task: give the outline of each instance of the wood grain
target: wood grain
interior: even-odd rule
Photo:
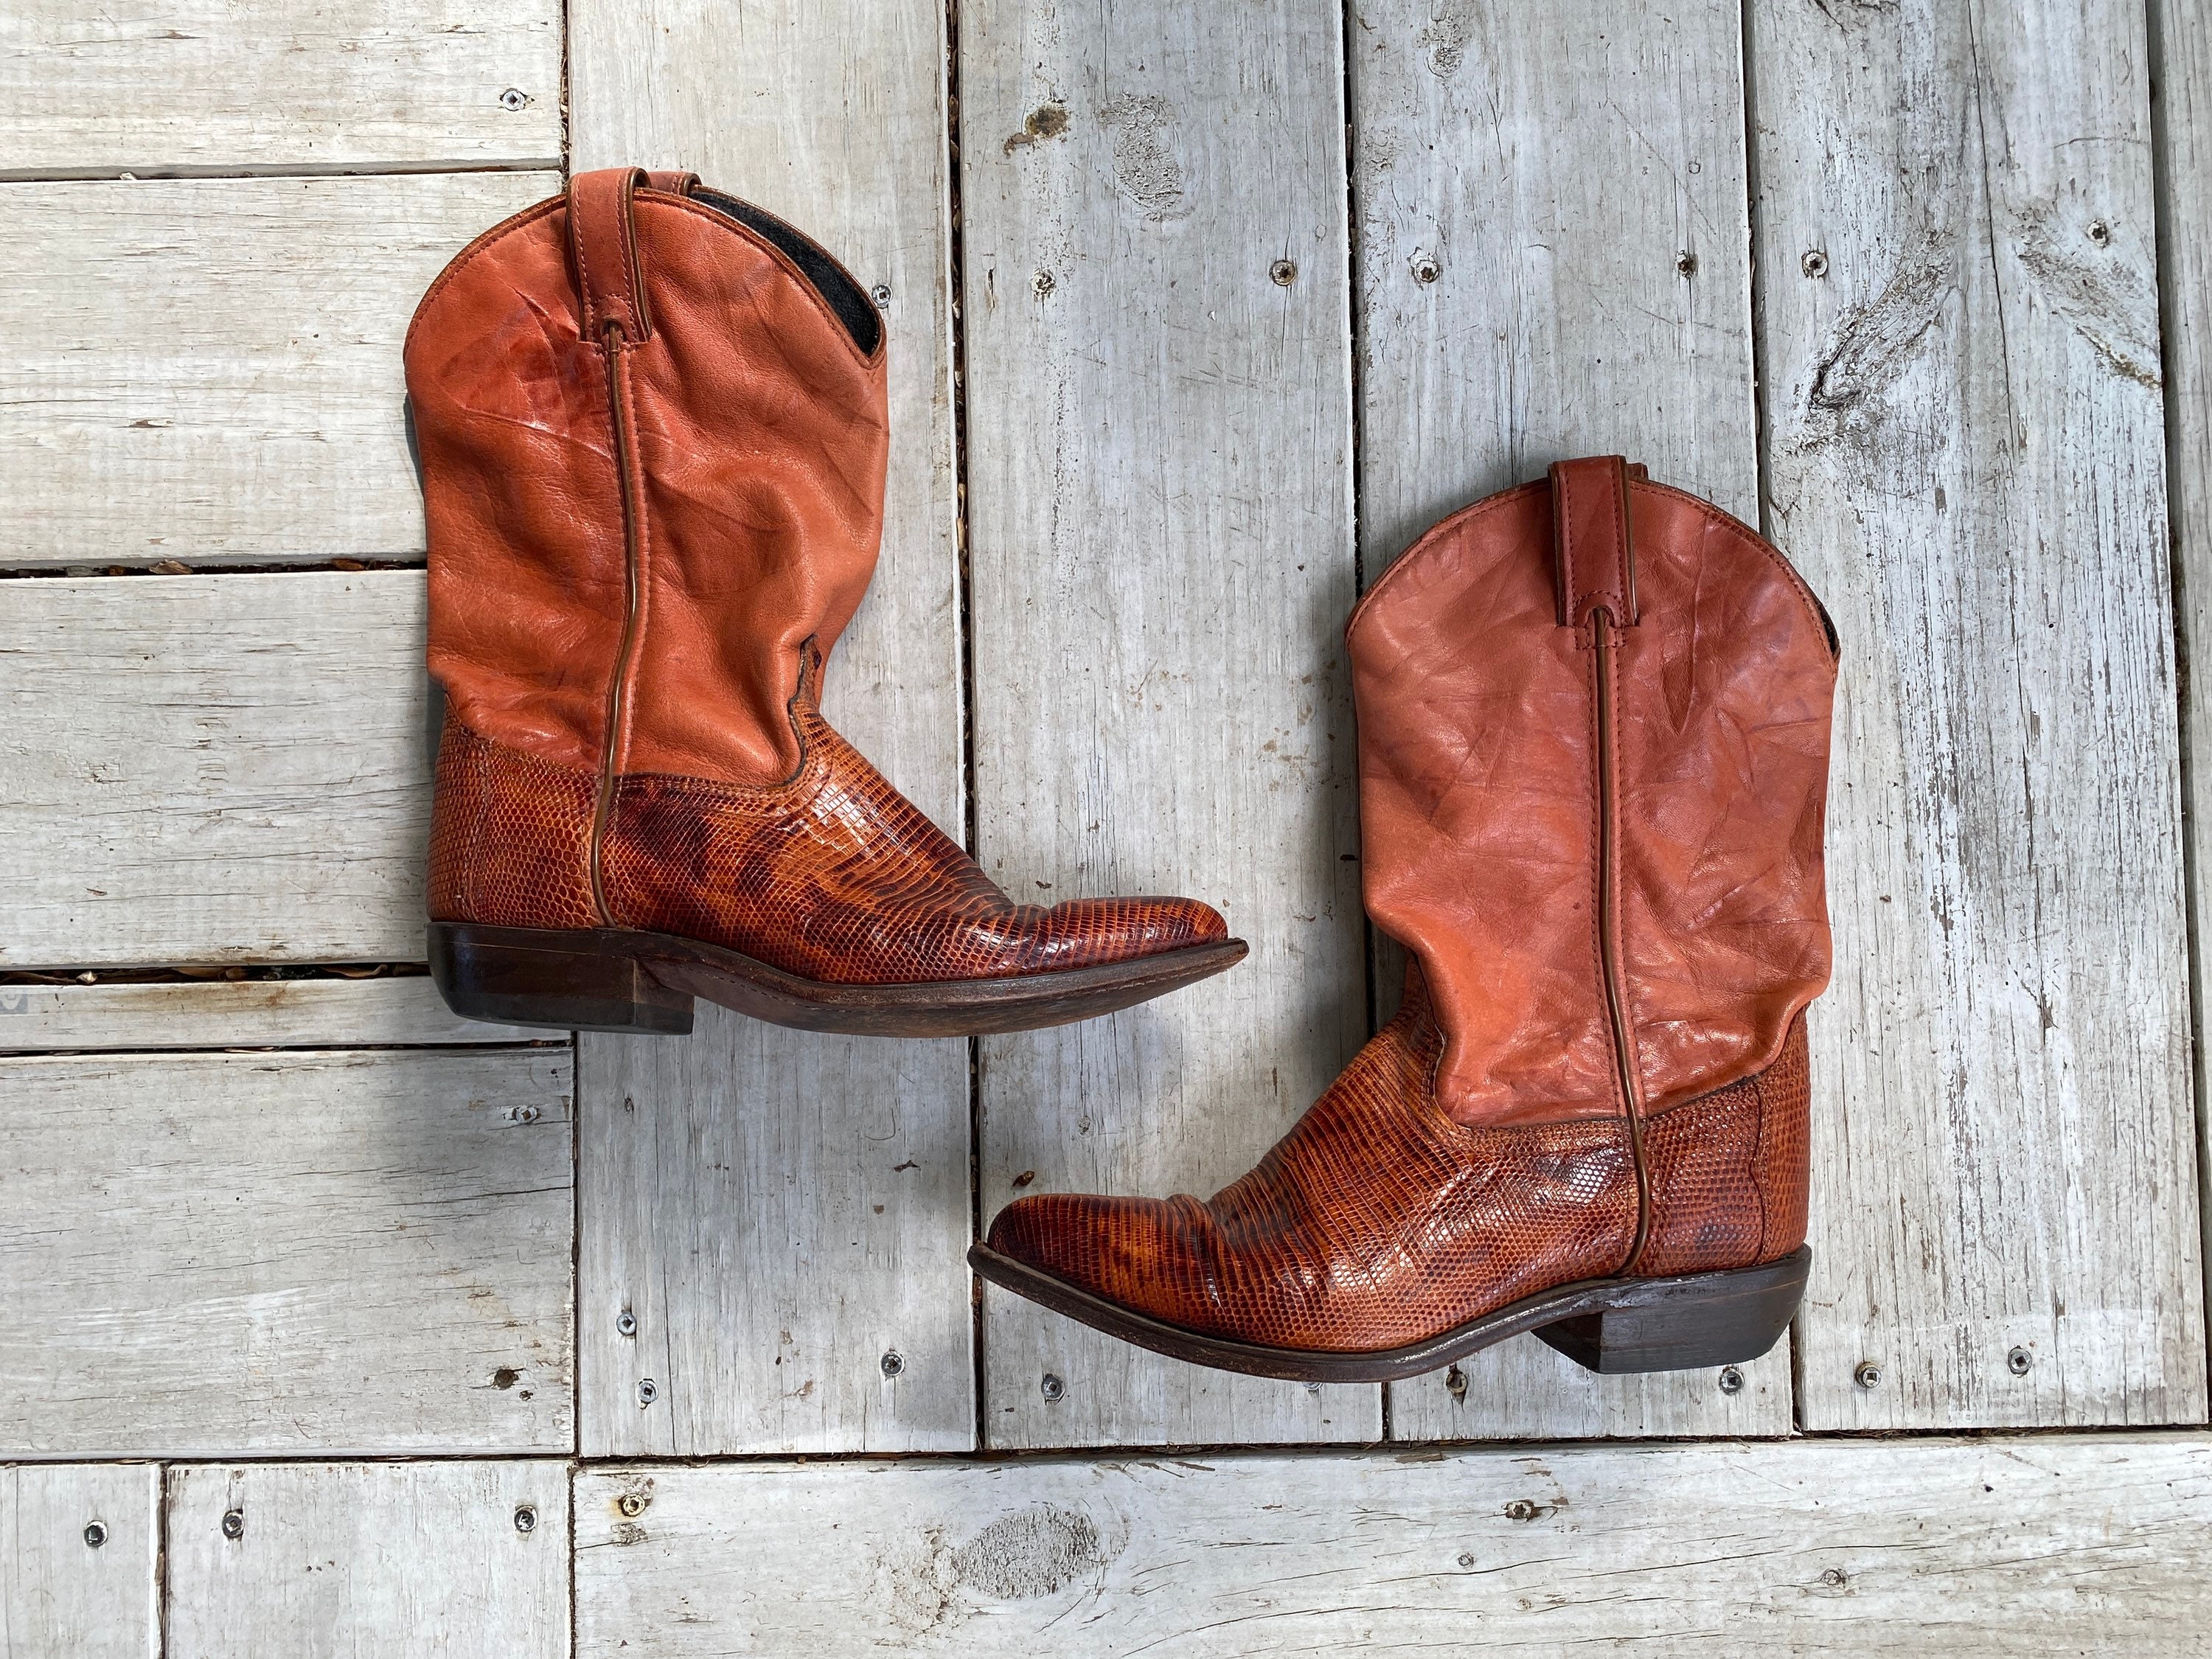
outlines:
[[[2195,1653],[2201,1647],[2199,1561],[2212,1541],[2212,1445],[2199,1437],[2131,1436],[2016,1440],[1564,1447],[1408,1455],[1213,1456],[1137,1462],[859,1464],[586,1470],[575,1480],[579,1655],[903,1651],[1026,1656],[1046,1650],[1193,1655],[1437,1650],[1548,1656],[1588,1646],[1680,1656],[1775,1652],[1852,1659],[1881,1650],[1965,1656]],[[623,1496],[648,1500],[633,1518],[622,1511]]]
[[[149,1466],[26,1466],[0,1468],[0,1659],[146,1659],[159,1653],[157,1595],[157,1470]]]
[[[1185,892],[1218,903],[1253,956],[1226,976],[1103,1020],[982,1043],[981,1182],[985,1220],[1018,1191],[1212,1192],[1243,1172],[1332,1078],[1365,1034],[1351,708],[1340,634],[1353,599],[1340,21],[1336,7],[1300,0],[1199,9],[1152,3],[1080,15],[1037,0],[1004,0],[962,10],[962,109],[978,842],[987,870],[1017,896],[1041,902],[1115,892]],[[1235,1378],[1146,1354],[994,1291],[985,1298],[986,1442],[997,1446],[1375,1438],[1381,1432],[1378,1393]]]
[[[565,1450],[572,1445],[570,1064],[564,1051],[509,1049],[295,1054],[25,1058],[0,1061],[0,1096],[22,1107],[0,1116],[0,1214],[36,1219],[0,1236],[0,1326],[38,1337],[0,1346],[0,1455],[98,1456]]]
[[[1359,544],[1369,582],[1438,517],[1577,454],[1626,453],[1666,481],[1755,520],[1758,493],[1738,6],[1729,0],[1698,0],[1650,27],[1645,6],[1620,0],[1559,11],[1481,0],[1359,0],[1350,36],[1361,407]],[[1392,1388],[1391,1434],[1400,1439],[1785,1433],[1791,1422],[1788,1345],[1742,1371],[1744,1389],[1723,1394],[1713,1372],[1600,1379],[1527,1337],[1462,1362],[1456,1384],[1444,1374]],[[1376,967],[1386,1012],[1394,1007],[1404,957],[1386,940]]]
[[[322,562],[338,557],[420,560],[424,544],[420,497],[404,444],[401,340],[417,300],[442,266],[482,229],[561,186],[557,173],[522,172],[338,179],[0,184],[0,287],[37,323],[0,362],[0,473],[9,480],[9,509],[0,568]]]
[[[562,1039],[557,1032],[463,1019],[451,1013],[426,975],[365,980],[317,979],[227,981],[70,984],[0,984],[0,1053],[221,1048],[311,1048],[409,1045],[534,1043]]]
[[[0,907],[10,918],[0,953],[6,968],[224,962],[421,960],[424,951],[421,880],[430,808],[428,685],[422,665],[426,589],[420,572],[28,580],[0,584],[0,647],[9,665],[0,744],[0,835],[13,853],[0,866]]]
[[[297,1659],[566,1659],[568,1644],[569,1516],[565,1466],[551,1460],[506,1462],[182,1467],[167,1471],[167,1659],[223,1659],[244,1650]],[[236,1510],[243,1526],[235,1540],[224,1534],[224,1516]],[[526,1507],[531,1524],[525,1532],[516,1517]]]
[[[308,9],[263,0],[168,0],[158,8],[112,11],[46,0],[22,0],[0,16],[0,177],[79,177],[116,173],[518,163],[557,166],[561,148],[561,12],[546,0],[501,0],[495,5],[402,5],[389,0],[339,0]]]
[[[2212,10],[2201,0],[2151,0],[2149,70],[2158,166],[2157,233],[2164,354],[2168,504],[2181,662],[2184,822],[2190,861],[2195,1030],[2208,1030],[2208,969],[2202,954],[2212,938],[2212,686],[2203,684],[2212,659]],[[2200,1200],[2212,1190],[2212,1067],[2205,1066],[2200,1048],[2197,1073]],[[2200,1218],[2212,1240],[2212,1206]]]
[[[964,1449],[975,1444],[973,1325],[967,1273],[969,1069],[966,1043],[823,1039],[701,1007],[698,1030],[683,1044],[586,1036],[582,1044],[584,1223],[581,1323],[585,1446],[596,1453]],[[831,720],[941,826],[959,836],[964,822],[943,9],[920,0],[722,6],[691,0],[620,5],[586,0],[571,8],[575,164],[680,166],[792,220],[879,293],[888,327],[891,444],[882,562],[827,677]],[[640,1322],[635,1337],[617,1328],[623,1309]],[[650,1376],[657,1399],[642,1405],[636,1389]]]
[[[1834,614],[1844,647],[1829,841],[1838,977],[1814,1012],[1814,1277],[1799,1330],[1802,1420],[1813,1430],[2202,1421],[2206,1411],[2204,1326],[2194,1164],[2150,162],[2142,11],[2109,0],[2068,0],[2030,9],[1754,8],[1753,33],[1770,522]]]

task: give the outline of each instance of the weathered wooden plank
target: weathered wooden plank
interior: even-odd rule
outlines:
[[[572,1443],[570,1062],[564,1050],[510,1049],[306,1054],[14,1059],[0,1062],[0,1096],[21,1108],[0,1115],[0,1214],[36,1219],[0,1233],[0,1325],[37,1338],[0,1345],[0,1455],[58,1456],[568,1449]]]
[[[1350,697],[1340,634],[1353,599],[1340,15],[1334,5],[1288,0],[1221,9],[1148,3],[1079,15],[1038,0],[1001,0],[962,11],[963,184],[978,841],[987,869],[1012,891],[1041,900],[1109,892],[1189,892],[1218,902],[1254,954],[1229,976],[1105,1020],[983,1043],[981,1176],[986,1219],[1018,1190],[1212,1191],[1239,1175],[1331,1079],[1365,1031]],[[986,1437],[994,1446],[1372,1438],[1381,1431],[1378,1393],[1233,1378],[1147,1355],[995,1291],[986,1298]]]
[[[1558,12],[1489,0],[1360,0],[1349,36],[1361,367],[1360,534],[1364,575],[1371,581],[1435,519],[1570,456],[1626,451],[1665,479],[1755,520],[1757,482],[1739,16],[1735,0],[1698,0],[1650,27],[1645,5],[1623,0]],[[1791,1422],[1787,1345],[1743,1373],[1747,1386],[1730,1395],[1712,1374],[1596,1379],[1528,1338],[1465,1361],[1457,1389],[1441,1375],[1393,1389],[1390,1425],[1395,1438],[1784,1433]],[[1393,945],[1378,954],[1392,1006],[1403,960]]]
[[[681,1045],[587,1036],[583,1041],[582,1364],[585,1447],[595,1453],[966,1449],[975,1443],[973,1322],[963,1255],[969,1234],[967,1045],[833,1039],[789,1032],[702,1008],[697,1031]],[[919,0],[720,7],[696,0],[618,5],[592,0],[570,8],[575,165],[678,164],[790,218],[838,255],[881,298],[890,333],[890,461],[883,562],[828,678],[830,715],[936,822],[957,834],[963,821],[956,476],[953,445],[943,8]],[[641,1404],[637,1385],[650,1377],[657,1397]]]
[[[171,0],[155,10],[113,13],[48,0],[29,0],[0,15],[0,177],[80,177],[130,170],[144,176],[161,172],[537,162],[555,167],[561,154],[561,36],[559,8],[543,0],[502,0],[498,5],[406,6],[386,0],[341,0],[310,10],[258,0]]]
[[[2069,0],[2026,9],[1765,6],[1752,10],[1770,523],[1833,611],[1844,647],[1829,842],[1838,981],[1814,1015],[1815,1285],[1799,1329],[1802,1418],[1809,1429],[2197,1421],[2206,1414],[2204,1326],[2193,1161],[2158,333],[2142,12],[2118,0]]]
[[[424,544],[420,500],[404,441],[401,339],[417,299],[443,264],[480,230],[560,185],[557,173],[526,172],[366,178],[0,185],[0,289],[38,323],[0,362],[0,462],[12,502],[0,567],[325,561],[337,557],[420,559]]]
[[[310,1048],[541,1042],[561,1038],[557,1032],[461,1019],[447,1010],[429,978],[420,975],[356,981],[330,978],[228,981],[0,985],[0,1053],[214,1048]]]
[[[1667,1655],[1774,1652],[1857,1659],[1872,1651],[1997,1656],[2199,1651],[2203,1552],[2212,1544],[2212,1444],[2199,1437],[2135,1436],[2011,1440],[1581,1446],[1405,1455],[1217,1456],[1133,1462],[901,1463],[585,1470],[576,1477],[578,1653],[680,1656],[902,1650],[1024,1656],[1073,1644],[1083,1651],[1195,1655],[1436,1649],[1550,1656],[1589,1644]]]
[[[0,1467],[0,1659],[147,1659],[158,1653],[156,1501],[159,1471],[151,1466]]]
[[[181,1467],[167,1475],[168,1659],[222,1659],[243,1650],[315,1659],[564,1659],[569,1652],[569,1509],[565,1465],[553,1461]]]
[[[422,866],[429,811],[428,687],[422,665],[425,584],[420,572],[27,580],[0,584],[0,647],[9,664],[0,743],[0,835],[13,854],[0,867],[1,963],[10,968],[226,961],[408,961],[422,957]]]
[[[2204,951],[2212,942],[2212,687],[2205,679],[2212,658],[2212,13],[2203,0],[2152,0],[2148,7],[2152,115],[2160,161],[2157,221],[2166,386],[2167,487],[2182,669],[2184,812],[2191,857],[2193,933],[2197,958],[2192,985],[2197,1031],[2212,1029]],[[2212,1185],[2212,1071],[2199,1056],[2197,1077],[2201,1219],[2212,1240],[2212,1206],[2203,1203]]]

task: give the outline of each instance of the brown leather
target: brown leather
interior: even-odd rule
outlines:
[[[429,665],[447,692],[450,716],[440,760],[428,892],[433,919],[544,929],[605,926],[685,933],[817,980],[888,984],[1023,975],[1139,957],[1226,936],[1220,916],[1194,900],[1142,898],[1018,907],[830,728],[817,713],[821,670],[870,580],[880,538],[888,429],[881,322],[866,294],[830,256],[783,222],[679,174],[620,168],[577,174],[565,196],[537,204],[479,238],[433,283],[411,325],[404,355],[431,539]]]
[[[1407,1005],[1255,1171],[1209,1201],[1042,1194],[1019,1199],[993,1222],[990,1249],[1159,1321],[1206,1335],[1273,1347],[1359,1353],[1425,1340],[1546,1288],[1588,1278],[1753,1267],[1791,1254],[1805,1237],[1809,1098],[1803,1012],[1829,972],[1821,834],[1835,654],[1824,613],[1778,551],[1704,501],[1648,482],[1617,458],[1597,458],[1477,504],[1436,526],[1374,587],[1347,629],[1358,711],[1366,897],[1371,916],[1412,951]]]

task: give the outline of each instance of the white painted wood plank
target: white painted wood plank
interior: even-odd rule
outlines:
[[[568,1645],[569,1513],[566,1466],[550,1460],[502,1462],[180,1467],[167,1473],[167,1659],[225,1659],[244,1651],[296,1659],[566,1659]],[[224,1517],[234,1510],[243,1523],[236,1539],[226,1534]]]
[[[18,1059],[1,1061],[0,1214],[35,1219],[0,1234],[0,1327],[36,1338],[0,1345],[0,1455],[106,1456],[480,1450],[567,1450],[572,1443],[570,1062],[562,1050],[501,1049],[301,1054]]]
[[[580,1058],[582,1214],[580,1369],[584,1446],[590,1454],[704,1455],[766,1451],[964,1450],[975,1444],[973,1318],[963,1256],[969,1234],[965,1042],[816,1036],[775,1031],[702,1003],[689,1040],[586,1036]]]
[[[1437,518],[1576,454],[1626,452],[1658,477],[1755,520],[1757,480],[1739,19],[1736,0],[1696,0],[1656,25],[1642,0],[1609,0],[1564,13],[1492,0],[1360,0],[1350,38],[1361,401],[1360,524],[1364,574],[1370,582]],[[1712,1373],[1595,1378],[1529,1337],[1463,1361],[1459,1389],[1441,1374],[1392,1389],[1391,1434],[1401,1439],[1787,1433],[1791,1421],[1788,1344],[1744,1371],[1745,1388],[1724,1395]],[[1385,941],[1376,976],[1393,1009],[1403,957]]]
[[[428,686],[422,665],[425,583],[420,572],[26,580],[0,584],[0,650],[8,664],[0,742],[0,836],[14,854],[0,868],[0,909],[9,916],[0,963],[10,968],[207,962],[421,960],[424,951],[421,880],[429,812]]]
[[[1814,1279],[1799,1328],[1802,1419],[1809,1429],[2199,1422],[2208,1403],[2191,1102],[2143,14],[2115,0],[2064,0],[2030,9],[1754,8],[1752,13],[1770,523],[1834,614],[1844,645],[1829,839],[1838,983],[1813,1012]],[[1854,1382],[1863,1361],[1881,1368],[1878,1388]]]
[[[585,1447],[596,1454],[964,1449],[975,1443],[973,1320],[963,1253],[969,1238],[968,1045],[823,1038],[781,1030],[705,1008],[687,1044],[585,1036],[580,1078],[584,1112],[581,1335]],[[964,823],[942,7],[921,0],[718,6],[703,0],[571,7],[574,164],[680,166],[790,219],[844,260],[865,286],[887,293],[891,453],[882,563],[827,679],[829,715],[926,813],[957,836]],[[634,1338],[615,1324],[624,1308],[639,1322]],[[657,1399],[641,1405],[636,1386],[650,1376]]]
[[[391,0],[333,0],[309,9],[270,0],[169,0],[147,9],[93,9],[55,0],[22,0],[0,15],[0,177],[84,176],[95,173],[463,164],[557,162],[560,154],[560,9],[547,0],[501,0],[495,5],[404,5]]]
[[[2202,0],[2150,0],[2152,114],[2160,163],[2157,222],[2165,369],[2169,508],[2181,657],[2184,812],[2192,862],[2194,939],[2197,955],[2192,986],[2197,1031],[2212,1030],[2204,950],[2212,944],[2212,685],[2204,682],[2212,658],[2212,9]],[[2212,1189],[2212,1069],[2197,1066],[2200,1218],[2212,1240],[2212,1206],[2203,1203]]]
[[[201,1048],[329,1048],[412,1045],[531,1043],[564,1040],[556,1032],[463,1019],[451,1013],[426,975],[354,981],[331,978],[228,981],[0,985],[0,1053],[76,1052]]]
[[[422,558],[424,543],[420,499],[404,440],[401,340],[417,300],[445,263],[482,229],[559,187],[558,173],[521,172],[372,178],[0,184],[0,284],[21,314],[39,321],[0,362],[0,473],[8,477],[10,509],[0,568]]]
[[[1663,1655],[1940,1653],[1949,1656],[2197,1653],[2203,1645],[2201,1561],[2212,1542],[2212,1444],[2199,1437],[2135,1436],[1954,1442],[1850,1440],[1790,1443],[1553,1447],[1401,1455],[1217,1456],[1125,1462],[900,1463],[585,1470],[575,1480],[579,1655],[908,1651],[1025,1656],[1044,1651],[1203,1655],[1440,1650],[1547,1656],[1598,1644]]]
[[[0,1659],[154,1659],[159,1653],[157,1601],[157,1469],[149,1465],[0,1467]]]
[[[1213,1191],[1241,1174],[1330,1080],[1365,1034],[1351,703],[1340,634],[1354,598],[1340,11],[1311,0],[1200,9],[1153,3],[1080,14],[1037,0],[1000,0],[962,9],[963,183],[978,837],[986,868],[1012,892],[1041,900],[1120,892],[1189,893],[1218,902],[1254,954],[1227,976],[1104,1020],[982,1043],[981,1206],[986,1220],[1018,1190]],[[1371,1438],[1380,1435],[1379,1392],[1238,1378],[1160,1359],[994,1291],[985,1298],[986,1441],[996,1446]]]

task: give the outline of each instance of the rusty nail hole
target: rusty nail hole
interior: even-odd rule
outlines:
[[[1444,1381],[1447,1390],[1456,1401],[1463,1401],[1468,1390],[1468,1380],[1462,1369],[1455,1364],[1448,1369]]]
[[[1516,1522],[1527,1522],[1536,1518],[1539,1513],[1539,1506],[1532,1501],[1525,1499],[1517,1499],[1506,1504],[1504,1513],[1507,1518]]]
[[[891,290],[888,284],[878,283],[870,289],[870,297],[878,309],[888,309],[891,298]]]
[[[1297,273],[1297,267],[1294,262],[1286,258],[1280,258],[1273,262],[1269,268],[1270,279],[1278,286],[1287,288],[1295,282]]]
[[[884,1352],[879,1362],[882,1374],[885,1378],[896,1378],[902,1373],[906,1364],[903,1356],[896,1350]]]
[[[2106,222],[2098,218],[2090,223],[2087,233],[2092,242],[2100,247],[2108,246],[2112,239],[2111,230]]]
[[[228,1540],[236,1540],[242,1537],[245,1528],[245,1517],[241,1509],[234,1508],[225,1512],[222,1518],[221,1526],[222,1534]]]
[[[635,1518],[642,1513],[648,1505],[651,1499],[640,1492],[626,1492],[617,1498],[617,1509],[625,1518]]]
[[[517,1507],[514,1512],[513,1523],[519,1533],[527,1534],[534,1530],[538,1522],[538,1511],[533,1505],[524,1504]]]
[[[1801,261],[1801,268],[1806,276],[1817,280],[1825,277],[1829,269],[1828,258],[1825,252],[1818,249],[1805,252]]]
[[[1062,1379],[1055,1374],[1046,1373],[1042,1376],[1040,1387],[1042,1396],[1048,1402],[1056,1402],[1064,1397],[1066,1386]]]
[[[1034,293],[1040,298],[1048,295],[1055,288],[1055,279],[1048,270],[1038,270],[1033,278],[1032,286]]]
[[[1693,276],[1698,269],[1698,259],[1694,252],[1686,250],[1678,253],[1674,265],[1679,275],[1686,277]]]
[[[658,1393],[657,1385],[653,1379],[647,1378],[640,1381],[637,1387],[638,1398],[641,1405],[651,1405],[657,1398]]]
[[[519,112],[529,105],[532,100],[519,88],[511,87],[502,91],[498,100],[502,108],[510,112]]]
[[[2014,1346],[2008,1352],[2007,1362],[2008,1370],[2015,1376],[2026,1376],[2034,1364],[2033,1353],[2026,1346]]]
[[[83,1540],[88,1547],[95,1549],[101,1547],[108,1539],[108,1530],[104,1522],[96,1519],[87,1524],[83,1530]]]
[[[625,1337],[634,1337],[637,1329],[637,1321],[633,1312],[627,1308],[619,1313],[616,1321],[616,1328],[619,1335]]]
[[[1425,285],[1435,283],[1441,276],[1441,264],[1433,256],[1425,253],[1415,254],[1411,263],[1411,272],[1416,283]]]
[[[1745,1385],[1745,1380],[1741,1370],[1735,1364],[1722,1367],[1718,1374],[1717,1384],[1721,1391],[1726,1395],[1733,1395],[1741,1392]]]
[[[1858,1388],[1869,1390],[1875,1389],[1881,1383],[1883,1373],[1881,1366],[1874,1361],[1863,1361],[1855,1368],[1854,1379]]]

